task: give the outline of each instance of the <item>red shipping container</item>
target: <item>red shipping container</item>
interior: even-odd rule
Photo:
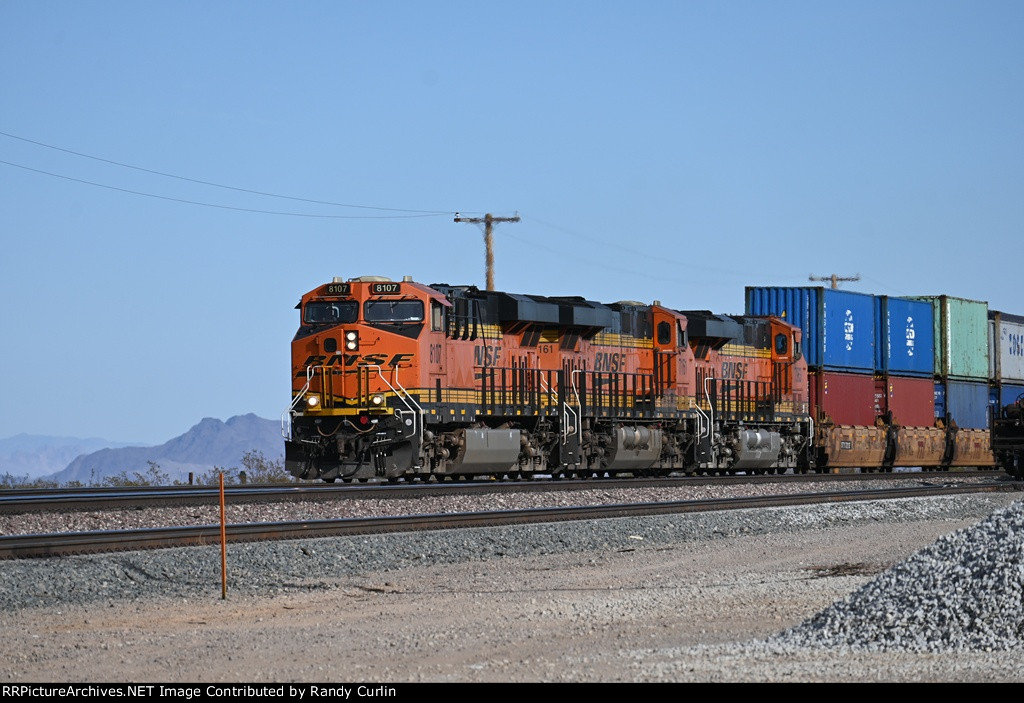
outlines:
[[[890,410],[895,424],[905,427],[932,427],[935,423],[935,410],[934,381],[930,378],[918,378],[898,376],[889,376],[877,381],[878,386],[876,395],[881,401],[879,411],[881,415]]]
[[[874,426],[877,415],[875,407],[875,380],[873,374],[857,374],[822,371],[809,372],[811,397],[811,413],[817,422],[831,421],[834,425]]]

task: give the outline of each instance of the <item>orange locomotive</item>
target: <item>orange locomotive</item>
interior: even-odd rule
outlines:
[[[679,312],[660,305],[626,301],[606,305],[581,298],[522,295],[457,286],[363,277],[326,283],[301,297],[300,326],[292,342],[293,397],[286,428],[286,467],[302,479],[347,480],[492,476],[652,475],[669,473],[772,472],[807,469],[812,428],[808,412],[807,366],[800,354],[800,330],[776,318],[715,315],[706,311]]]

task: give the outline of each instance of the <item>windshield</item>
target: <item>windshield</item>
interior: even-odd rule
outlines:
[[[356,321],[358,314],[358,304],[354,301],[314,301],[306,304],[303,313],[303,323],[308,324],[351,323]]]
[[[418,300],[373,300],[365,302],[364,315],[366,322],[407,322],[424,321],[424,307],[422,301]]]

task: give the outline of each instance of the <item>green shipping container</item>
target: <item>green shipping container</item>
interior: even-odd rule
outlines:
[[[928,301],[932,304],[934,339],[935,374],[942,378],[981,380],[987,379],[989,370],[988,317],[988,303],[943,295],[939,296],[917,296],[916,299]]]

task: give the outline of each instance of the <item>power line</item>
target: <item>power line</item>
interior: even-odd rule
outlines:
[[[620,251],[622,250],[622,242],[611,242],[598,238],[591,234],[582,234],[566,227],[545,221],[531,215],[523,216],[526,221],[533,222],[576,238],[582,239],[591,245],[595,243]],[[635,250],[630,253],[632,259],[640,258],[649,259],[653,261],[681,266],[690,266],[693,262],[685,262],[673,259],[662,252],[655,254],[644,251]],[[746,274],[737,272],[736,268],[718,268],[702,264],[700,269],[703,274],[712,273],[718,275],[727,275],[745,279]],[[523,242],[530,243],[528,240],[506,235]],[[600,265],[611,270],[615,269],[604,264]],[[677,276],[663,280],[678,280]],[[548,249],[556,253],[561,253],[554,250]],[[637,274],[643,276],[649,274]]]
[[[105,163],[146,173],[203,185],[263,196],[331,206],[388,211],[414,213],[419,213],[423,215],[445,215],[450,214],[450,210],[445,211],[404,209],[350,204],[289,196],[231,186],[168,173],[132,165],[63,148],[0,131],[0,135],[46,148]],[[49,175],[61,176],[43,171],[38,171]],[[272,212],[268,214],[294,214],[292,213],[276,213]],[[248,210],[255,212],[265,212],[257,210]],[[227,208],[244,210],[244,208]],[[205,203],[192,203],[205,205]],[[68,180],[78,180],[72,178]],[[90,185],[100,185],[94,183]],[[175,198],[166,198],[171,200]]]
[[[434,217],[449,214],[445,212],[398,215],[336,215],[292,212],[272,211],[223,205],[190,200],[137,191],[94,182],[33,168],[0,159],[0,163],[37,173],[89,185],[131,194],[160,199],[175,202],[237,211],[286,216],[333,219],[388,219]]]

